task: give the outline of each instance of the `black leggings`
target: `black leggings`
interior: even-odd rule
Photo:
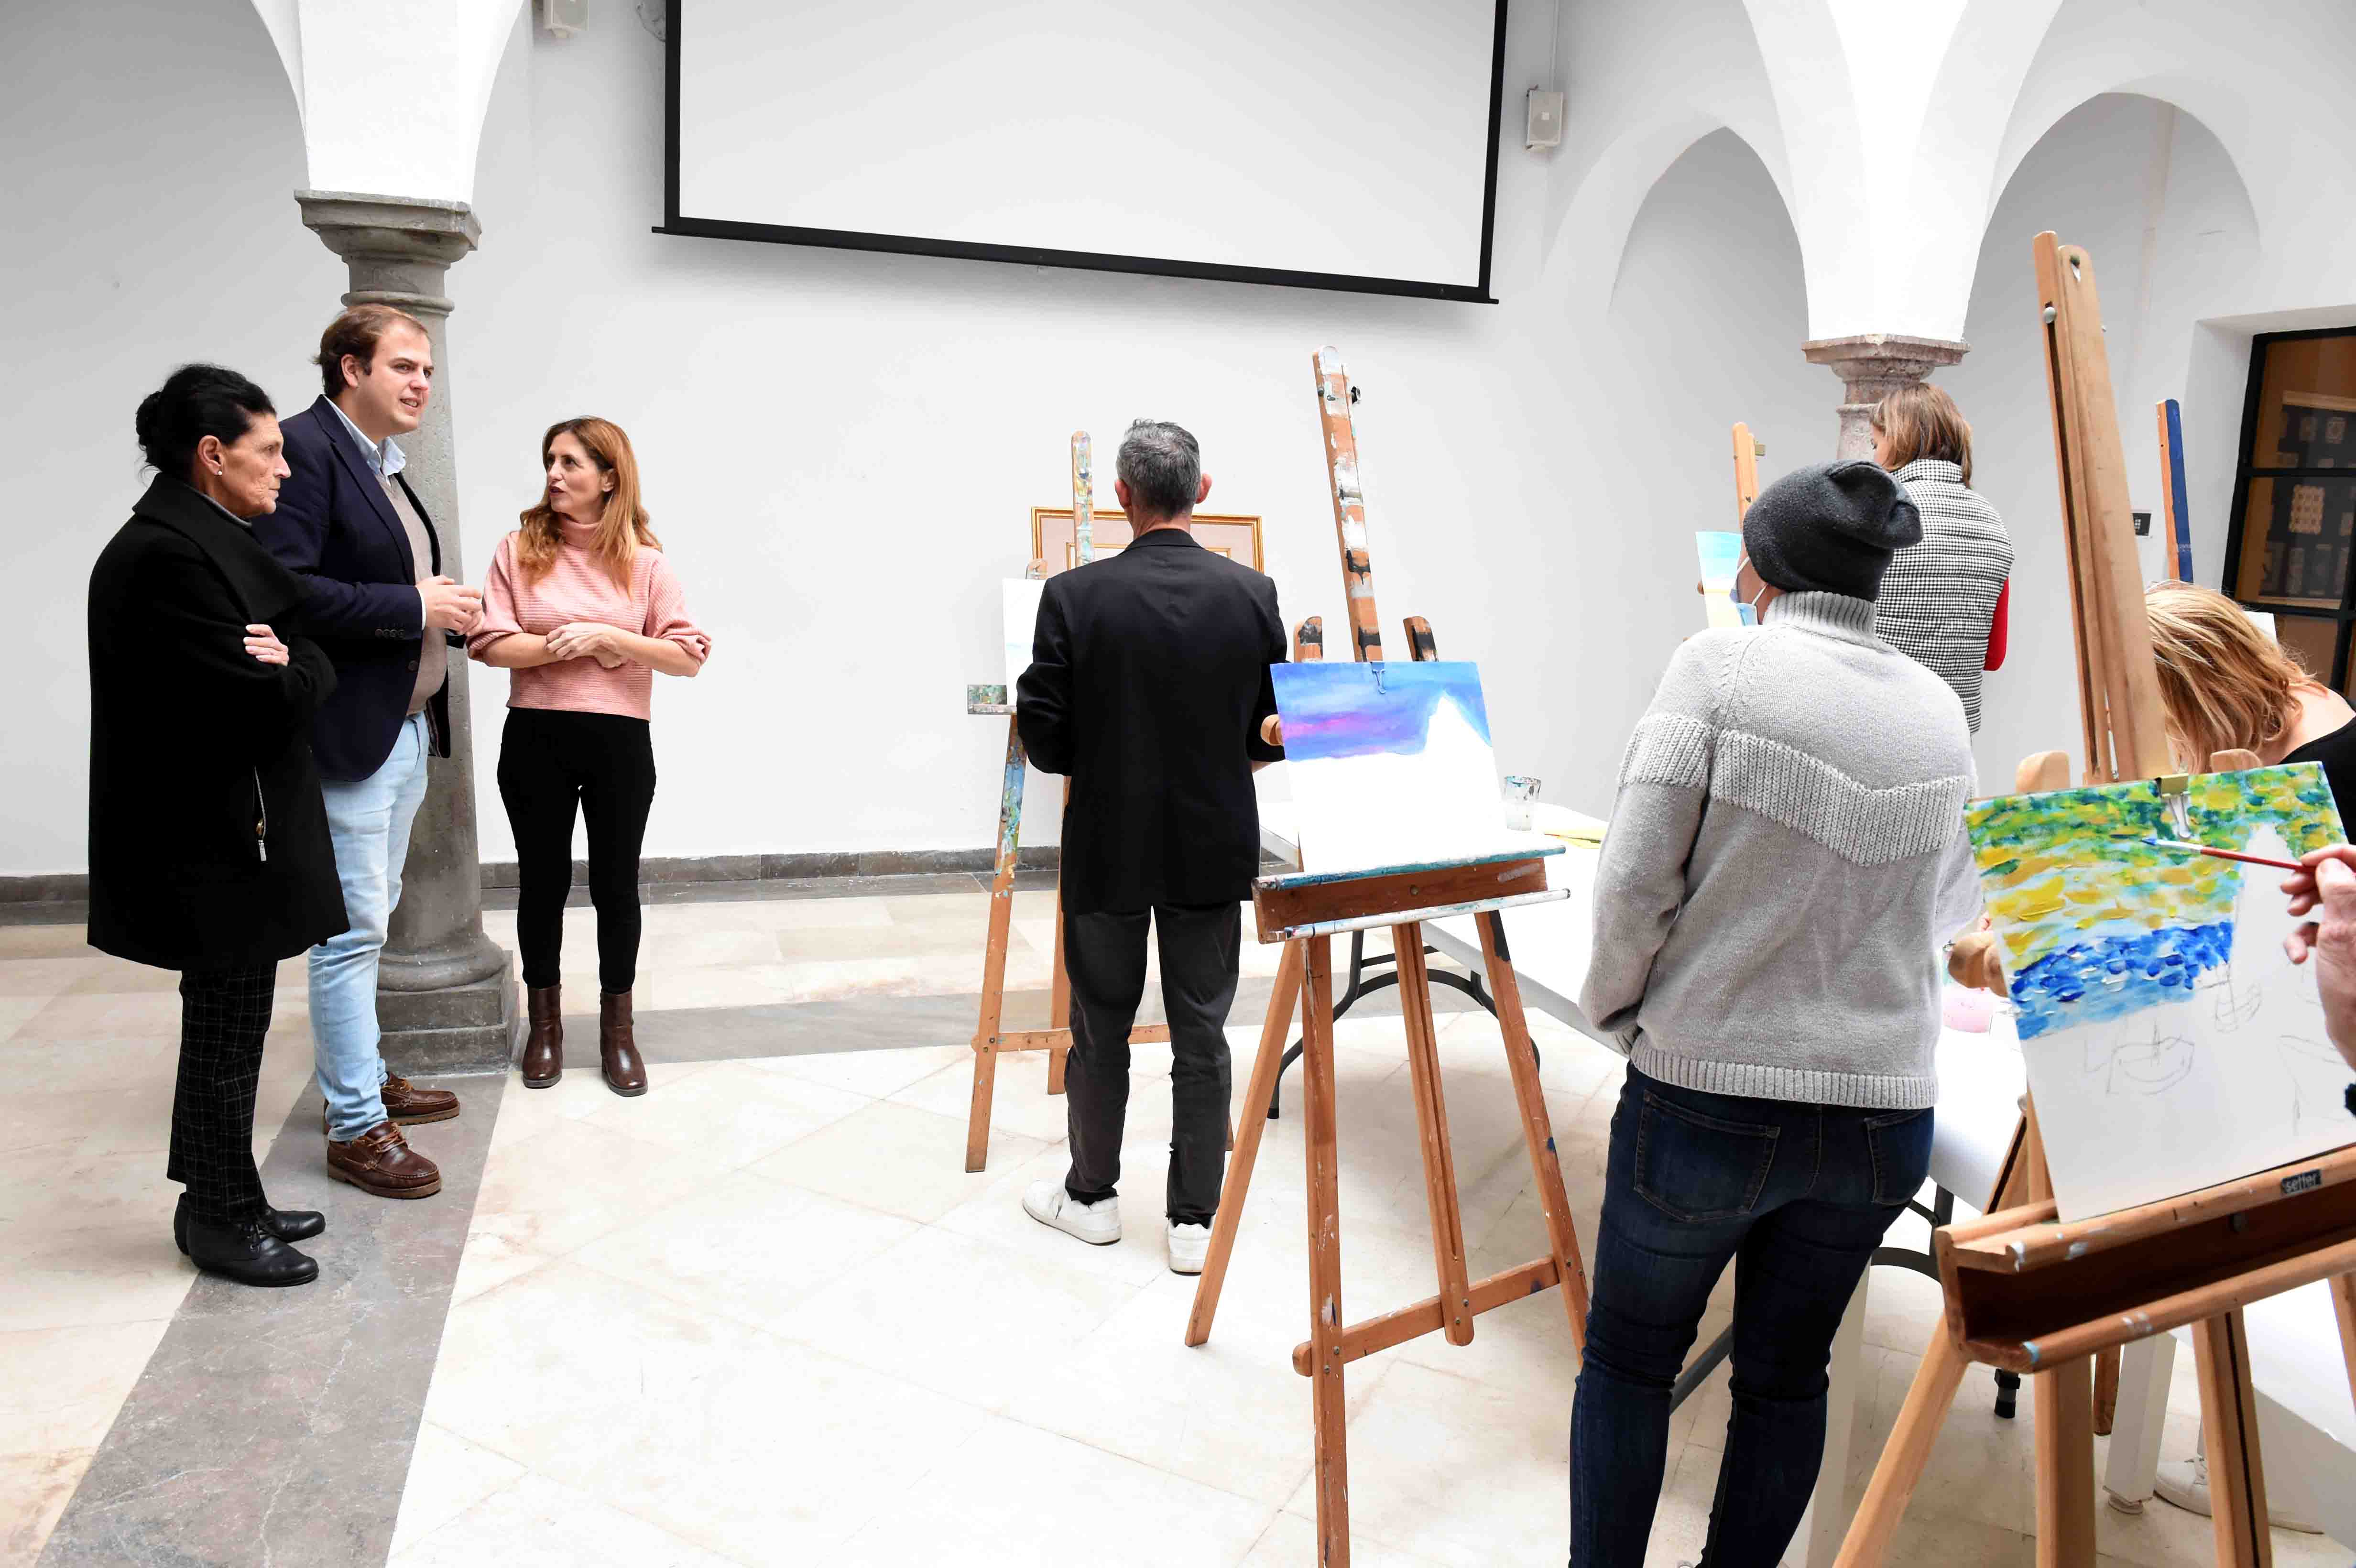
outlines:
[[[504,732],[497,778],[517,845],[519,879],[518,929],[525,985],[535,989],[560,984],[562,913],[573,878],[572,848],[576,802],[586,823],[590,892],[596,911],[601,987],[611,994],[632,990],[641,929],[637,886],[640,849],[657,780],[648,720],[618,715],[511,708]]]

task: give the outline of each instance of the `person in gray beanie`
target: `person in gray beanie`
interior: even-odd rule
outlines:
[[[1962,705],[1945,682],[1875,636],[1875,599],[1893,552],[1919,539],[1922,521],[1902,487],[1872,462],[1841,462],[1795,471],[1762,492],[1745,517],[1735,596],[1759,612],[1758,626],[1705,631],[1680,646],[1627,748],[1595,882],[1593,956],[1580,1001],[1630,1058],[1612,1130],[1584,1362],[1578,1379],[1571,1429],[1571,1561],[1586,1568],[1641,1565],[1664,1473],[1672,1389],[1719,1276],[1737,1265],[1730,1415],[1704,1561],[1721,1568],[1777,1563],[1807,1503],[1822,1456],[1828,1349],[1878,1240],[1928,1175],[1941,1006],[1939,949],[1977,915],[1978,888],[1962,814],[1975,780]]]

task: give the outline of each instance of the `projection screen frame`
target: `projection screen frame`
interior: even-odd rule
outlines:
[[[664,220],[652,232],[679,237],[749,240],[817,247],[1302,288],[1477,304],[1498,304],[1490,291],[1498,175],[1502,144],[1505,41],[1509,0],[1496,0],[1492,47],[1489,127],[1481,227],[1478,283],[1464,285],[1235,265],[1132,255],[937,240],[918,236],[836,230],[681,216],[680,209],[681,17],[687,0],[669,0],[666,32]]]

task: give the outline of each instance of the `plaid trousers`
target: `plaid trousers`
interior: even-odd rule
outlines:
[[[182,974],[183,1021],[166,1177],[186,1186],[192,1212],[216,1224],[259,1221],[266,1201],[252,1151],[253,1120],[264,1040],[271,1018],[277,965],[272,964]]]

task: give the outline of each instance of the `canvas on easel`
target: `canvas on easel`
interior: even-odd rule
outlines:
[[[1467,858],[1527,846],[1507,831],[1477,667],[1468,662],[1317,663],[1276,665],[1271,673],[1283,731],[1303,869],[1324,873]]]
[[[1985,800],[1968,809],[1968,824],[2007,976],[2060,1217],[2070,1221],[2169,1197],[2339,1147],[2356,1134],[2339,1101],[2346,1072],[2325,1033],[2313,974],[2287,962],[2281,941],[2292,926],[2276,869],[2154,846],[2182,836],[2165,791],[2150,780]],[[2340,818],[2319,766],[2307,763],[2186,780],[2184,824],[2192,841],[2283,859],[2344,839]]]

